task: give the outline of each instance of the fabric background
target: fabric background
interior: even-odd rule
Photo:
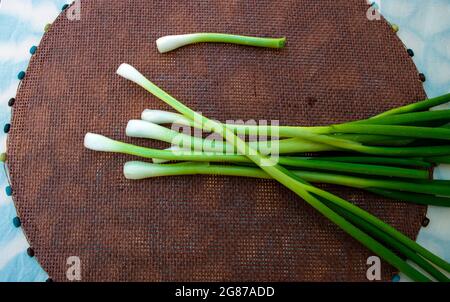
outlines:
[[[413,49],[416,55],[413,59],[419,70],[427,76],[425,87],[429,97],[448,92],[450,88],[450,21],[448,17],[450,13],[450,4],[445,0],[432,0],[424,2],[418,1],[396,0],[382,1],[377,2],[382,13],[388,20],[400,26],[399,36],[409,48]],[[30,57],[29,48],[33,45],[37,45],[43,33],[44,26],[56,17],[65,1],[60,0],[50,1],[2,0],[0,7],[0,126],[10,121],[10,110],[7,104],[8,100],[15,95],[18,83],[17,74],[20,70],[25,70]],[[47,275],[35,260],[27,256],[26,251],[28,244],[21,230],[13,227],[12,220],[16,215],[12,200],[5,193],[5,189],[8,184],[5,174],[1,172],[0,180],[0,281],[43,281],[47,279]],[[428,215],[431,221],[428,227],[423,229],[419,235],[418,241],[433,251],[450,260],[450,242],[447,238],[450,230],[449,209],[430,207]],[[450,179],[450,167],[443,167],[436,170],[435,177]],[[4,152],[6,148],[6,135],[2,132],[0,136],[0,152]]]
[[[382,14],[389,21],[396,24],[400,27],[398,35],[407,47],[413,50],[415,54],[413,59],[419,71],[425,74],[427,79],[423,85],[429,98],[450,92],[450,0],[430,0],[426,1],[414,0],[377,0]],[[416,241],[435,253],[442,256],[450,262],[450,208],[429,206],[427,216],[431,221],[427,228],[422,228]],[[450,179],[450,165],[442,165],[435,170],[434,179]],[[449,104],[440,107],[449,108]],[[407,280],[403,275],[401,280]]]

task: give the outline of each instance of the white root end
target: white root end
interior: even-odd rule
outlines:
[[[189,174],[196,174],[195,167],[205,167],[209,166],[209,163],[183,162],[185,163],[169,165],[162,165],[145,162],[137,161],[132,161],[125,163],[123,171],[125,178],[132,180],[139,180],[149,178],[167,176],[182,175],[186,173]],[[187,172],[183,167],[188,169]]]
[[[145,121],[139,120],[130,120],[126,128],[126,135],[130,137],[143,138],[166,141],[170,138],[167,135],[168,132],[167,129],[159,125]]]
[[[133,180],[138,180],[153,177],[164,176],[161,172],[165,169],[157,165],[149,163],[136,161],[132,161],[125,163],[123,172],[126,179]]]
[[[194,40],[195,34],[186,34],[184,35],[171,35],[160,38],[156,41],[158,51],[161,53],[165,53],[190,44],[194,42]]]
[[[95,151],[106,152],[120,152],[120,148],[118,145],[117,141],[111,139],[101,135],[92,133],[88,133],[85,135],[84,142],[84,146],[88,149]]]
[[[153,110],[148,109],[144,110],[141,116],[142,120],[156,124],[169,124],[190,125],[190,121],[186,118],[180,114],[172,112],[165,111],[159,110]]]
[[[124,78],[129,80],[141,86],[145,86],[148,82],[148,81],[139,71],[129,64],[124,63],[119,66],[119,67],[116,72],[116,73]]]

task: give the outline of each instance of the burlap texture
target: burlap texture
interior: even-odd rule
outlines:
[[[78,256],[82,262],[83,281],[366,281],[367,257],[373,254],[320,215],[302,200],[276,182],[225,177],[177,177],[128,182],[122,174],[123,163],[133,157],[91,152],[82,147],[85,132],[93,132],[145,146],[158,146],[145,140],[125,138],[124,131],[128,119],[138,118],[145,108],[169,109],[159,101],[135,85],[117,76],[114,72],[123,61],[134,65],[150,79],[194,109],[214,119],[253,119],[280,120],[282,124],[319,125],[367,117],[392,107],[423,99],[425,95],[415,67],[400,41],[385,20],[369,21],[366,16],[367,7],[364,0],[279,1],[86,1],[82,2],[81,20],[69,21],[63,13],[44,37],[31,63],[17,96],[8,143],[9,163],[15,202],[28,238],[44,268],[55,281],[66,281],[67,257]],[[222,32],[262,36],[287,36],[287,47],[280,51],[230,45],[195,45],[162,55],[156,51],[155,40],[164,35],[190,32]],[[426,208],[387,201],[362,192],[329,186],[330,190],[358,204],[414,239]],[[395,270],[383,262],[382,270],[383,280],[389,280]]]

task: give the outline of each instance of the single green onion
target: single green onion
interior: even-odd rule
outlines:
[[[412,181],[408,182],[397,180],[386,180],[366,178],[320,172],[293,170],[290,172],[309,182],[333,184],[362,189],[383,189],[394,190],[424,194],[438,194],[450,196],[450,190],[449,181],[444,184],[434,183],[430,181],[421,183]],[[132,171],[140,171],[133,179],[140,179],[165,176],[196,175],[219,175],[245,177],[260,178],[271,179],[270,175],[257,168],[240,166],[211,165],[203,163],[194,164],[189,162],[187,165],[177,164],[172,164],[160,165],[142,162],[133,162],[125,169],[128,175],[133,175]],[[440,201],[446,201],[445,206],[450,206],[449,199],[442,198]]]
[[[257,47],[272,48],[278,49],[284,47],[286,43],[286,38],[266,38],[236,35],[217,33],[193,33],[195,34],[172,35],[166,36],[159,38],[156,42],[159,53],[165,53],[187,45],[199,43],[226,43]]]
[[[208,152],[230,153],[232,154],[236,152],[231,144],[215,139],[205,139],[178,132],[150,122],[139,120],[130,120],[126,129],[127,136],[140,138],[144,138],[158,140],[176,145],[182,148]],[[299,153],[307,152],[330,151],[337,149],[323,144],[321,144],[297,138],[290,138],[290,139],[267,141],[257,141],[249,142],[250,146],[265,154],[276,154]]]
[[[351,124],[341,124],[343,125],[338,125],[328,126],[329,130],[328,133],[360,133],[365,134],[388,135],[405,137],[412,138],[424,138],[429,139],[450,140],[450,129],[442,128],[417,127],[413,126],[382,125]]]
[[[202,162],[206,160],[213,162],[226,162],[247,163],[250,161],[244,156],[232,154],[220,154],[192,151],[187,151],[178,148],[175,150],[161,150],[137,146],[114,140],[98,134],[90,133],[86,133],[84,140],[84,146],[88,149],[96,151],[127,154],[149,159],[161,159],[171,161],[197,161]]]
[[[386,125],[390,126],[427,121],[443,121],[450,120],[450,110],[442,110],[438,111],[432,111],[413,113],[402,114],[369,119],[334,125],[330,126],[329,132],[348,128],[352,130],[359,129],[357,133],[366,133],[365,129],[371,129],[364,127],[357,127],[356,125],[368,124],[369,125]],[[302,131],[309,130],[316,133],[315,129],[326,129],[326,127],[303,127],[281,126],[259,126],[226,124],[226,126],[234,131],[238,134],[248,134],[250,130],[256,133],[263,131],[276,131],[281,136],[292,135],[293,131],[297,128]],[[158,110],[145,110],[142,114],[141,119],[158,124],[179,124],[183,125],[194,126],[192,122],[182,116],[182,115],[170,112]],[[383,130],[383,136],[376,137],[377,140],[390,139],[398,140],[398,134],[394,132],[388,132],[386,127],[377,127]],[[363,138],[363,141],[355,140],[361,142],[369,142],[372,140]],[[417,128],[411,128],[414,132]],[[426,131],[431,131],[428,127]],[[348,134],[352,132],[344,132]],[[396,130],[399,128],[392,128]]]
[[[275,132],[280,137],[294,137],[298,135],[296,130],[297,128],[301,131],[308,130],[323,129],[323,127],[303,127],[281,126],[262,126],[252,125],[230,124],[225,124],[225,126],[236,134],[241,135],[256,135],[265,134],[270,135]],[[141,119],[145,121],[157,124],[174,124],[186,126],[195,127],[195,123],[186,118],[180,114],[166,111],[145,109],[141,115]],[[352,134],[339,134],[338,138],[350,140],[362,143],[399,146],[397,145],[406,145],[414,140],[409,139],[400,139],[396,136],[376,135]],[[320,150],[310,150],[305,152],[325,151],[326,150],[330,151],[334,148],[326,147],[323,143]],[[304,139],[301,143],[305,143]],[[204,131],[205,129],[200,129]]]
[[[369,164],[375,164],[399,166],[415,167],[428,168],[432,168],[433,164],[428,161],[424,159],[418,158],[402,158],[388,157],[356,156],[347,156],[344,155],[340,156],[328,156],[312,157],[309,159],[314,160],[316,159],[321,160],[326,160],[336,162],[358,163]]]

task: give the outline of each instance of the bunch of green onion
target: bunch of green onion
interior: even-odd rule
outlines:
[[[118,70],[118,74],[136,83],[175,109],[180,114],[157,111],[145,110],[142,115],[142,120],[131,120],[126,129],[129,136],[154,139],[169,142],[177,141],[181,144],[170,150],[161,150],[141,147],[121,142],[96,134],[88,133],[85,138],[85,147],[97,151],[124,153],[158,161],[179,161],[179,163],[162,164],[136,161],[125,163],[124,175],[130,179],[139,179],[164,176],[200,174],[227,175],[276,179],[369,249],[415,281],[448,281],[446,274],[450,272],[450,264],[366,211],[341,198],[314,186],[309,183],[330,183],[365,189],[374,193],[408,202],[449,206],[450,182],[430,179],[428,170],[438,163],[450,161],[450,129],[446,126],[450,119],[449,110],[427,111],[431,108],[450,101],[450,95],[445,95],[388,111],[370,119],[324,127],[277,126],[261,126],[229,125],[213,121],[195,112],[155,85],[130,65],[122,64]],[[255,131],[278,132],[280,157],[277,162],[259,152],[259,142],[248,143],[237,135]],[[174,123],[187,125],[219,134],[226,140],[213,146],[205,139],[182,134],[159,125]],[[297,153],[314,152],[319,153],[333,151],[333,156],[300,157]],[[206,151],[191,149],[199,143],[203,146],[209,146]]]
[[[169,149],[163,150],[142,147],[117,141],[101,135],[90,133],[86,134],[84,143],[86,148],[97,151],[123,153],[147,159],[153,162],[134,161],[124,164],[125,178],[137,180],[154,177],[202,174],[235,176],[274,179],[295,193],[322,214],[370,250],[415,281],[449,281],[450,264],[376,217],[347,201],[322,189],[315,187],[310,183],[325,183],[341,185],[365,190],[391,199],[422,204],[450,206],[450,181],[433,180],[431,174],[433,167],[440,163],[450,163],[450,110],[429,111],[430,109],[450,101],[450,94],[393,109],[368,119],[321,127],[239,125],[222,123],[211,120],[192,110],[151,82],[129,64],[122,64],[116,73],[137,84],[173,108],[178,113],[155,110],[144,110],[140,120],[130,120],[125,131],[128,136],[157,140],[173,144]],[[159,52],[166,52],[189,44],[203,42],[225,42],[264,47],[282,48],[286,40],[215,34],[194,34],[164,37],[157,42]],[[181,125],[220,136],[223,140],[213,140],[181,133],[162,126],[172,124]],[[262,134],[277,138],[267,141],[248,141],[243,137]],[[313,152],[315,156],[304,156]]]
[[[276,159],[277,163],[303,179],[315,183],[328,183],[363,189],[379,195],[406,202],[442,206],[450,206],[450,181],[435,180],[431,179],[431,171],[436,164],[450,161],[450,144],[446,143],[450,135],[450,128],[445,127],[450,120],[450,110],[432,111],[422,111],[432,106],[450,101],[450,94],[413,105],[421,111],[404,113],[394,110],[369,119],[335,125],[318,127],[223,125],[234,134],[240,135],[276,133],[279,139],[270,141],[254,141],[247,143],[250,148],[264,154],[280,153]],[[141,120],[130,120],[125,131],[128,136],[158,140],[173,144],[169,150],[157,150],[133,146],[88,134],[87,141],[101,142],[116,146],[112,151],[125,153],[151,159],[155,164],[133,162],[125,165],[125,176],[130,179],[140,179],[160,176],[198,174],[208,174],[263,178],[271,178],[271,176],[259,168],[252,160],[238,151],[235,145],[218,140],[211,140],[184,134],[162,126],[164,124],[178,124],[203,130],[202,120],[192,121],[180,114],[156,110],[146,110],[142,113]],[[188,164],[161,164],[165,161],[188,161]],[[322,155],[311,157],[300,155],[312,152]]]

